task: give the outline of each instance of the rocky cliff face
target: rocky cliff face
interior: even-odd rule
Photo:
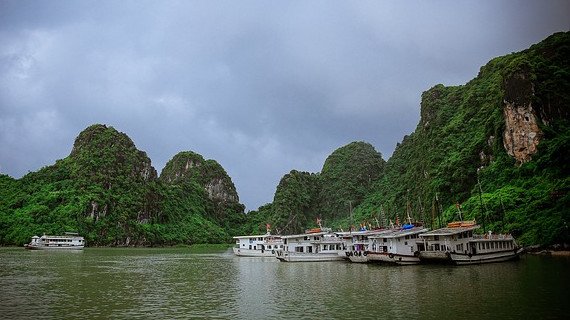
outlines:
[[[82,131],[75,140],[72,150],[69,157],[74,160],[92,175],[96,175],[96,171],[112,174],[121,171],[138,180],[145,181],[150,181],[157,178],[157,173],[146,153],[137,149],[132,140],[125,134],[105,125],[99,124],[95,124]]]
[[[509,78],[505,80],[505,95],[503,111],[505,122],[505,129],[503,133],[503,141],[506,152],[511,156],[515,158],[517,164],[526,163],[532,159],[532,155],[536,153],[538,145],[542,136],[542,131],[539,127],[538,122],[538,118],[532,104],[532,98],[534,95],[534,86],[527,72],[522,70],[512,74]]]
[[[157,213],[158,208],[148,184],[157,179],[157,173],[145,152],[138,150],[133,142],[126,134],[119,132],[112,127],[100,124],[95,124],[82,131],[75,140],[70,156],[64,160],[65,166],[69,167],[70,175],[79,193],[83,215],[90,218],[91,223],[84,226],[88,231],[97,233],[97,244],[130,245],[134,242],[133,237],[135,223],[146,223]],[[115,235],[109,244],[105,239],[110,234]]]
[[[225,216],[225,211],[230,208],[243,212],[243,207],[239,202],[239,198],[234,184],[221,165],[214,160],[206,160],[200,155],[190,151],[178,153],[167,163],[160,176],[160,180],[168,184],[181,184],[194,182],[200,185],[205,191],[214,208],[212,214],[218,219],[223,219]]]

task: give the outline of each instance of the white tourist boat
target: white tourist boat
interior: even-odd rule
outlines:
[[[366,256],[361,255],[366,249],[368,240],[367,235],[370,232],[366,230],[360,230],[358,231],[338,232],[337,234],[342,240],[342,249],[338,252],[339,256],[343,257],[345,259],[353,260],[360,260],[354,262],[366,262]],[[360,253],[361,258],[358,259]],[[351,255],[353,258],[351,259]]]
[[[30,243],[25,245],[25,249],[36,250],[80,250],[84,248],[85,244],[84,237],[80,236],[76,233],[67,233],[62,236],[54,236],[44,235],[40,237],[36,236],[33,236]]]
[[[263,235],[239,236],[233,237],[236,242],[233,248],[234,254],[238,256],[255,257],[271,257],[275,256],[277,250],[283,250],[283,241],[279,235],[271,235],[270,232]]]
[[[429,229],[411,224],[406,224],[398,229],[370,236],[370,242],[367,254],[369,261],[374,262],[379,262],[394,263],[400,265],[407,265],[418,264],[420,261],[419,256],[420,252],[424,250],[424,245],[419,236],[423,233],[427,232]]]
[[[431,231],[420,235],[424,240],[426,250],[420,253],[420,259],[425,262],[445,262],[459,265],[470,264],[476,264],[505,261],[518,258],[523,251],[516,243],[515,239],[511,235],[495,234],[489,231],[488,233],[480,235],[473,234],[473,231],[481,227],[473,221],[459,221],[450,223],[446,227]]]
[[[473,238],[473,231],[481,227],[474,222],[476,221],[458,221],[456,222],[449,223],[447,227],[441,228],[424,233],[420,237],[423,239],[425,250],[420,253],[420,259],[424,262],[451,262],[450,253],[457,248],[466,247],[469,240]]]
[[[347,232],[336,233],[343,238],[343,251],[338,254],[353,262],[358,263],[364,263],[369,262],[368,253],[370,246],[371,242],[370,237],[380,234],[385,233],[391,232],[391,229],[375,229],[371,230],[363,230]]]
[[[278,250],[275,255],[280,261],[291,262],[328,261],[333,261],[344,260],[343,256],[338,253],[343,253],[343,245],[342,238],[327,228],[317,228],[306,231],[304,234],[282,236],[284,246],[283,250]]]

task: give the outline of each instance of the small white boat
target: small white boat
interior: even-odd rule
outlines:
[[[371,242],[369,245],[370,250],[366,251],[369,261],[373,261],[398,264],[399,265],[410,265],[420,263],[419,254],[424,249],[424,245],[418,236],[430,230],[421,226],[416,226],[411,224],[406,224],[399,229],[377,234],[369,237]]]
[[[23,247],[27,249],[34,250],[80,250],[84,248],[85,244],[84,237],[80,236],[76,233],[67,233],[62,236],[52,236],[44,235],[40,237],[36,236],[33,236],[31,242]]]
[[[283,250],[278,250],[275,255],[280,261],[289,262],[304,262],[327,261],[335,261],[344,260],[344,257],[338,253],[343,253],[343,245],[342,238],[336,234],[331,232],[331,229],[325,228],[317,228],[306,231],[304,234],[282,236],[284,246]]]
[[[283,249],[283,241],[280,236],[272,235],[269,232],[264,235],[238,236],[233,237],[236,241],[233,251],[235,255],[249,257],[271,257],[275,256],[276,251]]]
[[[420,259],[425,262],[445,262],[459,265],[488,263],[493,262],[499,262],[517,259],[523,251],[516,243],[514,238],[510,235],[496,234],[490,233],[479,235],[473,234],[473,231],[481,227],[473,221],[461,221],[449,223],[447,227],[438,229],[420,235],[424,240],[426,251],[420,252]]]

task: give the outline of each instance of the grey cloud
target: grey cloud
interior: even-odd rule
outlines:
[[[242,201],[252,210],[271,200],[280,177],[292,169],[319,172],[327,155],[340,146],[355,140],[370,141],[387,159],[404,135],[412,132],[419,120],[420,93],[438,83],[458,86],[474,77],[482,65],[495,56],[523,49],[554,32],[568,30],[567,13],[570,6],[567,1],[536,2],[532,1],[428,2],[390,2],[362,1],[351,3],[320,1],[290,1],[278,3],[262,1],[4,1],[0,1],[0,171],[17,177],[68,156],[75,135],[92,123],[107,123],[128,134],[151,158],[158,171],[178,151],[192,150],[220,162],[234,180]]]

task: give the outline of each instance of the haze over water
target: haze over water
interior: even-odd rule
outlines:
[[[65,318],[96,319],[177,319],[200,318],[237,319],[321,319],[325,318],[424,319],[528,319],[565,318],[570,310],[568,294],[570,287],[570,258],[563,257],[524,256],[520,261],[494,264],[458,267],[433,265],[424,265],[403,267],[362,264],[353,264],[348,262],[284,263],[272,258],[255,258],[235,257],[230,251],[198,252],[187,249],[128,249],[90,248],[77,252],[63,252],[27,251],[20,248],[0,248],[0,319],[61,319]]]

